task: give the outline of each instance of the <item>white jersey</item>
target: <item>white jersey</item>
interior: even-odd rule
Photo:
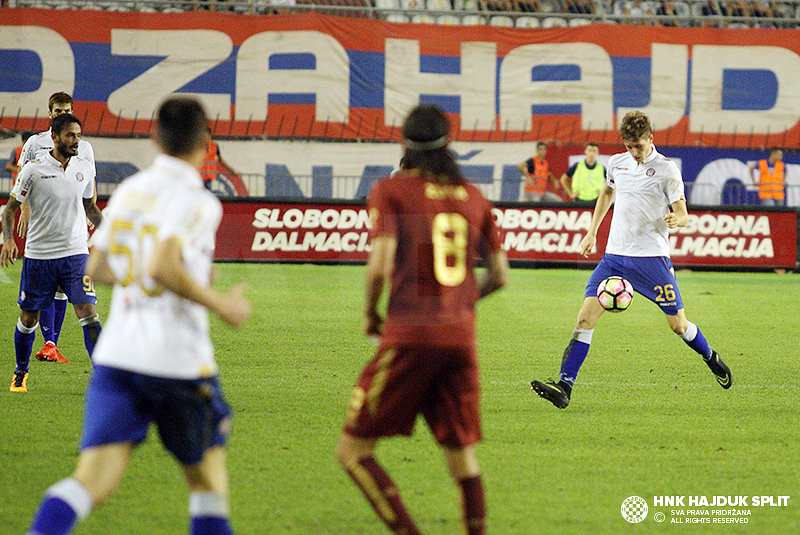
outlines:
[[[49,128],[48,130],[31,136],[24,144],[18,164],[21,168],[27,162],[35,160],[42,151],[50,152],[55,146],[52,136],[52,132]],[[93,148],[89,142],[81,139],[78,145],[78,151],[77,155],[84,159],[89,161],[94,169],[96,166]],[[96,169],[93,172],[93,177],[96,173]]]
[[[605,252],[618,255],[639,257],[670,256],[668,228],[664,219],[668,212],[671,204],[683,198],[684,194],[684,184],[679,170],[676,164],[659,153],[653,145],[653,152],[641,163],[637,163],[629,152],[614,155],[608,161],[606,184],[615,189],[615,202],[609,237]]]
[[[187,379],[216,375],[217,369],[210,340],[208,313],[204,307],[164,289],[146,275],[155,242],[175,237],[181,241],[184,266],[199,283],[206,285],[210,283],[216,232],[222,217],[222,206],[218,198],[204,188],[199,172],[184,161],[161,154],[155,160],[153,166],[124,180],[112,196],[104,212],[104,220],[92,237],[91,245],[107,253],[107,261],[118,282],[114,287],[109,314],[93,355],[93,363],[153,376]]]
[[[38,158],[23,167],[11,192],[20,203],[28,201],[31,212],[25,247],[25,256],[34,259],[53,259],[80,254],[88,254],[87,240],[88,234],[83,199],[92,199],[94,192],[94,166],[86,160],[77,156],[70,157],[66,170],[49,152],[39,153]]]

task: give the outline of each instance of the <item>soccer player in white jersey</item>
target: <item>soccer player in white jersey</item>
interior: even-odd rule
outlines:
[[[26,242],[18,302],[21,310],[15,333],[16,366],[10,389],[15,392],[26,392],[30,357],[41,310],[50,306],[58,288],[63,289],[73,306],[84,331],[84,340],[87,351],[91,357],[101,327],[95,306],[96,297],[92,280],[84,274],[88,253],[87,216],[96,226],[102,219],[102,215],[94,200],[94,165],[77,155],[81,131],[81,122],[72,114],[63,114],[52,121],[52,136],[55,147],[49,152],[39,153],[36,159],[23,167],[13,188],[2,219],[4,240],[0,254],[0,265],[6,267],[16,259],[18,252],[13,236],[14,217],[21,204],[27,201],[31,210],[30,226]]]
[[[595,325],[604,311],[596,296],[596,290],[601,281],[612,275],[621,276],[631,282],[635,290],[659,306],[664,313],[671,329],[702,357],[722,387],[728,389],[732,384],[731,372],[694,323],[687,320],[670,257],[668,229],[686,226],[689,221],[682,178],[676,164],[663,156],[655,149],[649,117],[635,110],[625,115],[619,131],[628,152],[615,155],[609,160],[606,183],[597,200],[590,228],[581,244],[582,255],[587,256],[594,249],[597,230],[613,202],[615,202],[609,237],[604,255],[590,277],[572,338],[564,352],[558,382],[532,381],[531,385],[537,394],[562,409],[568,405],[578,372],[588,353]]]
[[[40,361],[70,362],[63,357],[58,349],[57,345],[67,308],[67,296],[59,289],[56,294],[52,304],[41,311],[39,323],[44,340],[44,347],[34,355]],[[26,163],[35,160],[40,153],[51,151],[54,147],[51,129],[32,136],[24,143],[19,160],[20,168]],[[58,92],[51,95],[48,100],[48,115],[51,121],[60,115],[73,112],[73,97],[67,93]],[[18,232],[21,237],[26,237],[27,230],[30,217],[30,210],[27,203],[23,203],[20,210],[20,215],[17,227]],[[78,156],[89,161],[94,168],[95,160],[92,146],[88,141],[81,139],[78,146]],[[94,198],[96,203],[97,193],[95,189]],[[97,175],[94,170],[92,176]]]
[[[145,440],[150,423],[156,423],[163,446],[180,462],[190,491],[189,504],[192,535],[231,535],[228,517],[228,479],[224,449],[231,414],[220,390],[209,330],[207,308],[234,328],[244,322],[251,311],[239,285],[224,295],[210,287],[215,235],[223,213],[220,201],[204,188],[198,168],[203,164],[207,142],[206,116],[198,100],[174,97],[164,102],[158,110],[156,141],[161,151],[152,166],[123,181],[106,206],[104,222],[93,235],[88,272],[97,283],[114,285],[110,314],[94,355],[95,368],[87,390],[85,416],[80,456],[73,476],[55,483],[45,493],[28,535],[66,535],[117,487],[135,446]]]

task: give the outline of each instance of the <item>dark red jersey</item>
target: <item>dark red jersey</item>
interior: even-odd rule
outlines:
[[[500,239],[491,214],[491,205],[483,196],[478,188],[471,184],[445,185],[426,180],[413,170],[379,181],[370,193],[368,204],[373,225],[372,237],[390,233],[397,238],[397,249],[387,314],[383,335],[383,344],[452,347],[472,347],[475,343],[474,307],[479,295],[473,271],[478,258],[500,250]]]

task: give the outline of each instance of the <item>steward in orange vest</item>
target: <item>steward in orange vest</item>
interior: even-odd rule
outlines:
[[[547,151],[545,143],[538,143],[536,149],[536,154],[524,162],[520,163],[518,167],[524,179],[524,200],[530,202],[546,201],[559,202],[564,201],[558,194],[548,190],[548,185],[553,184],[553,190],[560,188],[560,184],[552,173],[549,168],[549,163],[545,158]]]
[[[204,163],[199,170],[205,185],[216,179],[219,169],[219,148],[215,141],[209,141]]]
[[[759,195],[762,204],[770,205],[777,204],[782,204],[785,198],[784,164],[782,161],[783,152],[779,149],[775,148],[770,150],[770,154],[769,159],[763,159],[758,161],[759,178],[758,177]]]

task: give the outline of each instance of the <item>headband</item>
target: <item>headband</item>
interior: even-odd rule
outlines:
[[[408,149],[421,151],[434,150],[446,146],[449,141],[448,135],[445,135],[430,141],[421,142],[408,139],[404,139],[403,144]]]

